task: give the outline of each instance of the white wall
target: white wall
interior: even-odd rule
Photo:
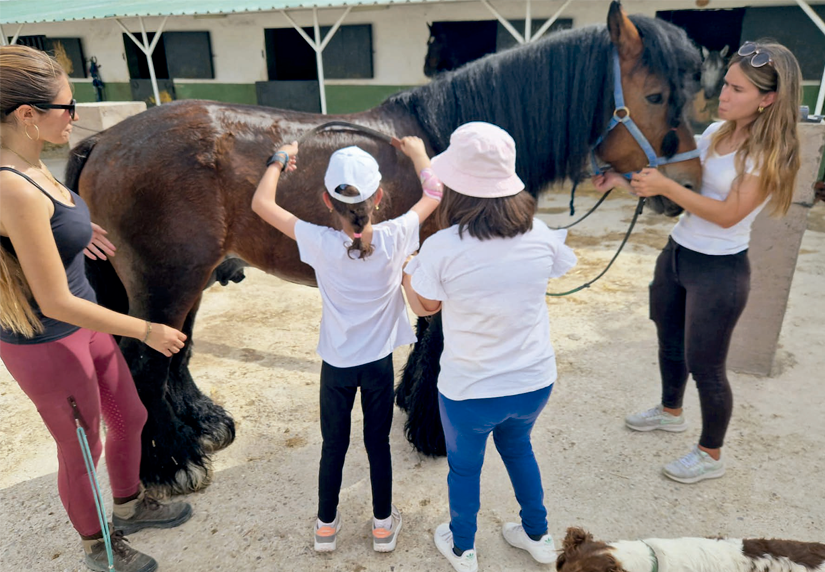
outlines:
[[[328,84],[412,85],[426,83],[423,66],[427,48],[428,22],[447,20],[489,20],[495,17],[478,1],[437,4],[405,4],[386,7],[372,6],[354,7],[343,24],[373,24],[374,78],[369,80],[327,80]],[[209,31],[214,55],[215,80],[174,80],[180,82],[250,83],[267,80],[264,40],[264,29],[292,26],[278,11],[220,17],[169,17],[164,31]],[[85,57],[96,56],[101,67],[101,74],[105,82],[125,82],[129,80],[121,29],[114,20],[94,20],[90,21],[24,25],[21,35],[43,34],[53,37],[81,37]],[[574,0],[561,17],[572,18],[574,27],[604,23],[609,3],[605,0]],[[695,0],[625,0],[624,7],[630,13],[640,13],[652,16],[659,10],[696,9]],[[492,0],[493,6],[507,19],[524,19],[527,3],[522,0]],[[531,6],[532,18],[549,18],[562,6],[563,0],[534,0]],[[319,10],[319,24],[331,26],[342,13],[342,9]],[[312,10],[296,10],[289,13],[299,25],[312,27]],[[726,0],[712,0],[709,8],[717,9],[743,6],[742,1]],[[140,28],[137,17],[121,20],[133,34],[140,39]],[[795,2],[771,0],[751,0],[748,5],[787,5]],[[148,32],[156,30],[162,18],[144,18]],[[18,26],[10,24],[3,28],[7,36],[12,35]]]

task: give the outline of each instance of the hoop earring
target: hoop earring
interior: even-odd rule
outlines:
[[[759,106],[758,108],[758,112],[761,114],[764,111],[765,107],[763,106]]]
[[[32,138],[28,132],[28,126],[30,125],[25,125],[24,128],[24,132],[27,137],[28,138],[33,141],[38,141],[40,136],[39,127],[35,124],[34,126],[36,130],[37,135],[36,138]]]

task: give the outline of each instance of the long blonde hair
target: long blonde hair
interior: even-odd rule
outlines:
[[[752,159],[760,173],[760,202],[770,197],[768,207],[773,215],[785,215],[791,205],[797,174],[801,164],[799,138],[797,124],[799,120],[799,107],[801,100],[801,72],[797,60],[787,48],[777,43],[759,41],[757,45],[759,50],[770,55],[771,62],[758,68],[751,65],[751,56],[742,57],[735,53],[728,68],[738,65],[747,78],[764,94],[772,92],[777,93],[774,102],[765,108],[748,127],[748,136],[736,152],[735,163],[739,178],[744,172],[748,160]],[[736,122],[728,121],[715,133],[711,142],[710,152],[714,152],[717,144],[734,133]]]
[[[17,122],[11,111],[19,105],[30,103],[48,103],[54,101],[58,94],[61,86],[61,79],[67,75],[58,62],[44,52],[26,46],[15,45],[0,47],[0,123],[8,124]],[[42,324],[32,307],[32,298],[31,290],[16,256],[0,245],[0,327],[29,338],[43,331]]]

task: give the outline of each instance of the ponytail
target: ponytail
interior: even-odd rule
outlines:
[[[327,193],[336,213],[347,221],[351,227],[355,235],[351,243],[347,247],[348,256],[354,259],[354,252],[359,251],[357,258],[363,260],[370,256],[374,251],[374,246],[370,244],[364,244],[361,237],[364,228],[371,222],[372,214],[375,210],[375,195],[362,202],[349,204],[338,200]],[[335,191],[345,196],[359,196],[358,190],[348,185],[341,185]]]

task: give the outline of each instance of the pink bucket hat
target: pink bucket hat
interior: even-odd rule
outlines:
[[[433,171],[444,184],[460,194],[481,198],[494,198],[512,196],[523,190],[525,186],[516,173],[516,152],[514,140],[506,131],[495,125],[483,122],[470,122],[461,126],[452,133],[449,146],[444,152],[434,157],[431,162]]]

